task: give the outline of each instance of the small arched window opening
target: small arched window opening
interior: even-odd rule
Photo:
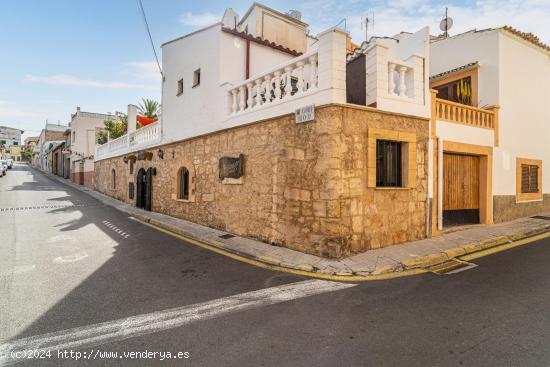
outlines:
[[[112,189],[116,189],[116,173],[115,169],[112,169],[111,172],[111,177]]]
[[[182,167],[179,171],[178,176],[178,199],[183,200],[189,200],[190,195],[190,178],[189,171],[186,167]]]

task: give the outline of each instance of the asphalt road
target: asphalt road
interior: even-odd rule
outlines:
[[[0,352],[9,343],[32,347],[39,343],[76,340],[75,328],[88,337],[93,334],[97,339],[79,339],[80,346],[65,349],[80,353],[133,352],[188,352],[188,358],[160,360],[160,354],[155,359],[103,358],[90,359],[58,358],[57,351],[49,358],[16,360],[17,366],[36,365],[59,366],[87,365],[292,366],[550,366],[550,239],[543,240],[477,260],[478,268],[447,276],[428,274],[391,280],[350,284],[320,282],[320,288],[333,284],[338,288],[307,295],[296,287],[310,286],[308,279],[258,268],[215,254],[145,226],[86,195],[20,164],[0,180]],[[139,320],[126,318],[139,315]]]

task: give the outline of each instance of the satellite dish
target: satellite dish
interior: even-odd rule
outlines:
[[[445,18],[440,21],[440,30],[444,32],[448,32],[452,27],[453,26],[453,22],[452,18],[448,17]]]

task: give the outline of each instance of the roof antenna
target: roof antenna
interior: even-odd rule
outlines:
[[[374,13],[372,13],[372,17],[366,16],[364,21],[365,23],[365,41],[368,42],[368,34],[369,24],[372,24],[372,32],[374,32]]]
[[[443,31],[444,38],[448,38],[449,37],[449,33],[448,32],[452,27],[453,26],[453,22],[452,18],[448,17],[448,9],[446,6],[445,17],[445,18],[441,20],[440,25],[440,30]]]
[[[348,31],[347,30],[347,20],[348,19],[344,18],[337,24],[336,24],[335,28],[337,28],[340,24],[344,23],[344,30]]]

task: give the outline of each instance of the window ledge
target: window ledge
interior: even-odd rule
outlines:
[[[383,191],[390,190],[410,190],[413,188],[407,187],[375,187],[375,190],[379,190]]]
[[[190,197],[189,199],[179,199],[176,194],[172,194],[172,195],[171,199],[178,202],[188,203],[195,202],[194,197]]]

